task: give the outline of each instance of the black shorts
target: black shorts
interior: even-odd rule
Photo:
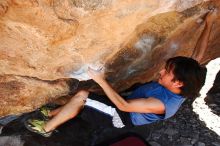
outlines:
[[[103,108],[102,106],[99,108],[89,105],[88,106],[86,102],[84,109],[81,111],[80,116],[81,118],[89,123],[93,126],[104,127],[112,127],[123,128],[115,126],[115,123],[113,119],[114,116],[111,115],[105,112],[105,109],[107,108]],[[133,125],[131,121],[129,113],[120,111],[106,96],[101,96],[94,93],[89,93],[89,95],[87,101],[89,100],[101,103],[102,104],[107,105],[108,108],[107,109],[112,108],[110,109],[114,108],[118,114],[125,128],[126,127],[133,127]]]

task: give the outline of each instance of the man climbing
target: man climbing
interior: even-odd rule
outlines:
[[[42,114],[49,120],[29,119],[25,122],[25,126],[31,131],[43,135],[41,136],[49,137],[56,128],[63,123],[79,115],[85,120],[94,125],[114,126],[120,128],[126,126],[133,126],[142,125],[169,118],[175,114],[187,97],[188,98],[192,98],[197,97],[202,86],[204,84],[206,69],[200,66],[196,59],[200,60],[202,56],[194,52],[193,56],[196,60],[186,57],[182,57],[180,56],[168,59],[165,66],[159,73],[160,76],[157,82],[151,82],[143,85],[138,88],[129,96],[125,99],[118,94],[109,84],[104,78],[104,74],[100,71],[96,71],[90,68],[88,70],[88,75],[97,83],[101,86],[108,98],[98,96],[93,93],[83,90],[75,94],[67,104],[52,111],[46,109],[42,110]],[[197,46],[203,47],[205,41],[207,48],[208,39],[214,19],[214,13],[209,13],[205,22],[206,24],[206,28],[205,33],[202,33],[201,40]]]

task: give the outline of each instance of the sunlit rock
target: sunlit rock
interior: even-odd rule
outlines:
[[[206,0],[193,0],[189,1],[179,0],[161,0],[157,1],[151,0],[123,0],[121,1],[111,0],[8,0],[0,1],[0,82],[0,89],[1,101],[8,101],[0,103],[1,111],[0,115],[5,115],[22,112],[29,111],[57,98],[68,94],[70,89],[65,82],[64,78],[68,79],[88,80],[87,67],[91,66],[96,69],[104,68],[107,78],[117,91],[121,91],[128,88],[133,84],[139,82],[145,82],[156,78],[157,73],[167,58],[178,55],[191,56],[200,35],[204,28],[203,18],[210,7],[219,7],[219,1],[210,2]],[[206,63],[220,55],[219,43],[220,41],[220,23],[219,16],[213,27],[210,37],[209,44],[201,63]],[[78,85],[83,88],[97,90],[98,88],[91,82],[87,83],[83,82],[76,82],[74,90],[77,90]],[[47,83],[55,80],[62,80],[62,85],[58,82],[51,84]],[[10,79],[5,80],[9,75],[13,80],[13,85]],[[14,81],[17,87],[11,89],[11,83],[14,87]],[[38,91],[39,86],[46,87]],[[54,86],[60,87],[55,91]],[[31,105],[28,101],[33,99]],[[21,99],[26,102],[20,103]],[[26,92],[30,90],[33,92]]]
[[[45,103],[50,102],[59,97],[67,95],[69,92],[69,88],[68,84],[64,81],[60,80],[56,81],[43,81],[36,78],[23,77],[12,75],[5,75],[0,77],[0,115],[18,114],[19,113],[24,112],[31,111],[35,109]]]

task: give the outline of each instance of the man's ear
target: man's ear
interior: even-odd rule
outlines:
[[[181,87],[184,85],[182,81],[178,81],[177,79],[174,83],[174,87],[180,88]]]

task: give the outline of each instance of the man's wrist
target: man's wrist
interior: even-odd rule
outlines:
[[[100,86],[104,84],[106,81],[105,79],[101,79],[96,82],[100,85]]]

